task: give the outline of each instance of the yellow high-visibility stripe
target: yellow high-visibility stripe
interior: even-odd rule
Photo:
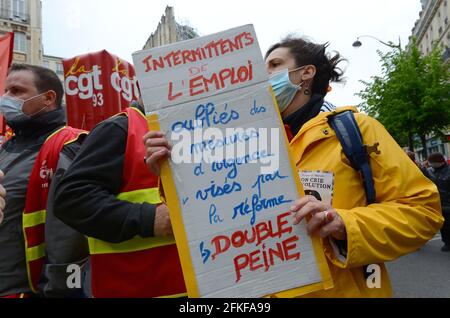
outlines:
[[[111,243],[99,240],[92,238],[88,238],[90,253],[96,255],[100,254],[121,253],[135,252],[149,249],[159,247],[175,244],[174,239],[169,237],[169,238],[152,237],[150,238],[142,238],[138,236],[132,239],[125,242],[119,243]]]
[[[148,189],[145,189],[128,192],[119,194],[117,198],[121,200],[130,202],[135,203],[142,203],[146,202],[152,204],[157,204],[162,202],[159,193],[159,189],[157,188],[152,188]]]
[[[34,213],[23,214],[23,227],[26,228],[33,227],[45,223],[46,215],[46,210],[41,210],[43,211],[32,212]]]
[[[111,243],[93,238],[88,238],[90,253],[94,255],[103,254],[124,253],[135,252],[149,249],[159,247],[175,244],[174,237],[169,237],[165,238],[159,237],[144,238],[137,236],[135,238],[121,243]],[[121,200],[136,203],[141,203],[146,202],[152,204],[156,204],[161,203],[161,199],[159,195],[159,188],[152,188],[148,189],[143,189],[119,194],[117,198]]]
[[[31,248],[27,248],[26,252],[27,256],[27,261],[30,262],[37,260],[45,256],[45,243],[42,244]]]
[[[186,293],[183,293],[179,294],[175,294],[173,295],[161,296],[155,298],[175,298],[186,297],[189,295]]]

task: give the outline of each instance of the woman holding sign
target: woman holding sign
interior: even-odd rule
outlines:
[[[417,168],[379,122],[350,107],[335,109],[324,101],[330,82],[339,82],[343,73],[337,66],[342,61],[338,53],[331,57],[326,53],[327,45],[314,44],[303,39],[290,37],[272,46],[266,54],[266,65],[270,80],[290,141],[290,152],[297,166],[306,195],[295,202],[291,209],[294,224],[298,224],[304,219],[308,219],[307,228],[310,235],[318,235],[322,238],[323,246],[334,282],[334,288],[307,295],[313,297],[389,297],[393,294],[384,263],[415,251],[435,235],[443,222],[439,205],[439,196],[436,188]],[[365,183],[359,171],[355,169],[346,156],[336,132],[343,127],[331,128],[332,117],[348,112],[354,114],[367,154],[363,154],[361,162],[364,166]],[[150,170],[159,175],[159,161],[170,156],[170,145],[161,132],[150,132],[144,138],[147,148],[146,163]],[[340,125],[348,129],[348,124],[341,120]]]

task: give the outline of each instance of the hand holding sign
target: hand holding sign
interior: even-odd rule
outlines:
[[[146,156],[145,161],[150,171],[154,174],[160,176],[160,160],[166,159],[170,157],[170,153],[171,147],[163,132],[155,131],[151,131],[144,136],[144,143],[146,147]]]
[[[318,200],[313,196],[305,196],[305,197],[298,199],[291,208],[291,211],[294,215],[294,224],[297,225],[305,218],[309,218],[307,226],[308,233],[311,235],[317,232],[322,238],[330,236],[338,240],[345,240],[347,236],[344,222],[337,212],[328,204]]]

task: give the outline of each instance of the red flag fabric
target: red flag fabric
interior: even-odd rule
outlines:
[[[8,69],[11,64],[13,55],[14,33],[10,32],[0,36],[0,97],[4,92],[4,86],[7,74]],[[0,145],[5,141],[6,124],[2,115],[0,113]]]
[[[97,52],[86,54],[63,60],[65,79],[65,87],[68,125],[80,129],[91,130],[97,123],[114,115],[128,107],[133,100],[138,100],[139,93],[134,68],[132,65],[105,50]]]

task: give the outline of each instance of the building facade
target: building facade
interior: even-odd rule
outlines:
[[[42,7],[41,0],[0,0],[0,34],[8,32],[14,32],[14,47],[13,62],[22,63],[26,63],[36,65],[42,65],[43,61],[42,34]]]
[[[169,44],[198,37],[198,35],[192,27],[188,25],[182,25],[177,22],[176,21],[173,7],[167,6],[164,14],[161,19],[155,32],[151,34],[143,48],[144,50]]]
[[[42,66],[43,66],[52,70],[56,73],[62,82],[64,82],[64,72],[62,58],[48,55],[44,55],[43,58],[43,62]]]
[[[422,10],[419,18],[416,22],[412,32],[412,37],[416,38],[418,47],[423,54],[425,55],[430,54],[436,44],[443,49],[443,59],[450,63],[450,52],[449,48],[450,44],[450,25],[449,21],[450,11],[449,0],[421,0],[422,6]],[[427,136],[427,148],[428,154],[435,152],[439,152],[448,158],[450,158],[450,129],[445,133],[447,140],[442,140],[431,135]],[[424,150],[420,148],[417,151],[418,158],[422,161],[426,159],[424,154]]]
[[[63,69],[62,58],[47,55],[43,55],[42,32],[42,5],[41,0],[0,0],[0,35],[9,32],[14,32],[14,40],[13,63],[25,63],[35,65],[43,66],[56,72],[61,81],[64,82],[64,73]]]
[[[412,31],[412,35],[417,39],[417,43],[420,50],[423,54],[427,54],[431,52],[435,44],[442,47],[444,51],[444,58],[448,61],[449,57],[450,35],[450,25],[449,21],[450,11],[449,0],[421,0],[422,6],[422,10],[419,17]]]
[[[48,55],[43,55],[43,61],[42,66],[50,69],[54,71],[58,76],[64,88],[64,75],[63,62],[61,57],[57,57]],[[65,110],[66,102],[66,98],[65,93],[63,97],[62,104],[62,105]]]

